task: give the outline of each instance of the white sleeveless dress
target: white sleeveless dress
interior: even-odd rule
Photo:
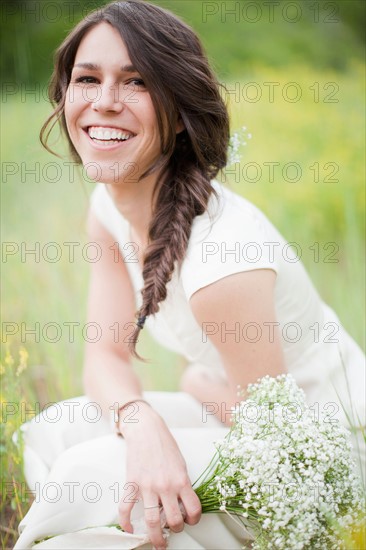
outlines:
[[[366,427],[365,400],[365,357],[361,349],[344,329],[334,311],[322,301],[307,274],[299,258],[301,250],[291,247],[261,211],[248,201],[215,181],[211,183],[218,193],[218,199],[211,197],[208,210],[195,218],[185,258],[180,269],[176,269],[167,287],[168,295],[156,315],[147,319],[145,327],[160,344],[182,355],[190,362],[190,368],[203,370],[207,376],[225,378],[226,374],[220,357],[210,340],[203,338],[201,329],[190,310],[189,299],[199,289],[231,274],[257,269],[270,269],[276,272],[275,305],[278,328],[281,335],[286,367],[306,393],[308,403],[348,426],[347,418],[351,418],[353,426]],[[25,437],[25,470],[27,482],[36,495],[36,500],[19,527],[21,534],[15,548],[133,548],[139,547],[150,548],[140,502],[134,506],[132,516],[135,522],[134,535],[101,526],[118,523],[116,484],[123,483],[125,442],[111,433],[111,425],[103,418],[91,423],[83,412],[88,402],[86,396],[73,400],[74,421],[70,422],[70,402],[58,404],[62,413],[59,422],[53,424],[40,416],[23,426]],[[145,392],[145,396],[162,416],[174,435],[185,459],[192,484],[205,468],[214,452],[214,441],[221,438],[228,430],[214,417],[202,418],[200,405],[190,396],[182,392]],[[186,526],[182,533],[172,533],[169,538],[169,548],[239,549],[248,544],[249,535],[240,530],[232,519],[224,514],[205,514],[196,526]],[[91,207],[100,221],[116,240],[125,262],[135,291],[137,307],[141,304],[142,276],[136,253],[136,245],[131,241],[129,224],[116,208],[104,184],[97,184],[91,196]],[[240,328],[240,337],[251,339],[270,337],[271,325],[266,333],[254,323]],[[355,454],[363,470],[365,446],[359,429],[353,437]],[[60,535],[39,544],[33,542],[55,534]]]

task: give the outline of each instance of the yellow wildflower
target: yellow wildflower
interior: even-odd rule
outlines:
[[[16,376],[19,376],[27,367],[27,362],[29,355],[27,351],[23,346],[19,350],[19,364],[16,372]]]
[[[10,367],[14,364],[14,360],[11,354],[8,343],[6,346],[6,353],[4,361],[5,365]]]

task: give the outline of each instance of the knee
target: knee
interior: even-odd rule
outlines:
[[[190,364],[185,370],[181,378],[179,387],[181,391],[185,392],[195,397],[201,396],[203,391],[209,386],[226,383],[223,375],[216,370],[201,364]]]
[[[189,365],[183,373],[181,377],[179,386],[181,391],[188,393],[193,394],[197,388],[202,385],[206,381],[207,383],[208,377],[208,368],[201,365]]]

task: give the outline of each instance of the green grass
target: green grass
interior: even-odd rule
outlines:
[[[256,182],[228,178],[227,184],[260,207],[288,241],[300,244],[304,263],[321,296],[337,313],[348,332],[365,348],[364,335],[364,182],[363,97],[363,65],[355,62],[347,72],[318,71],[306,66],[295,66],[274,69],[260,65],[238,79],[241,87],[246,82],[255,82],[263,89],[263,98],[256,103],[230,101],[232,129],[245,125],[252,136],[243,149],[242,170],[247,162],[257,163],[262,169],[262,178]],[[19,332],[9,339],[13,357],[23,343],[29,354],[29,367],[18,378],[8,365],[1,401],[38,401],[42,404],[82,394],[81,378],[83,347],[81,328],[85,323],[89,265],[79,252],[87,241],[85,226],[89,195],[95,185],[76,175],[70,179],[67,158],[60,160],[43,151],[38,142],[38,131],[50,108],[44,101],[23,103],[19,96],[7,101],[3,113],[2,157],[8,169],[19,169],[15,175],[2,177],[2,243],[25,243],[30,249],[39,241],[41,249],[46,243],[55,242],[60,244],[64,256],[58,262],[36,261],[29,254],[24,263],[19,252],[2,260],[2,322],[25,323],[29,329],[38,322],[42,328],[49,322],[58,323],[62,329],[61,339],[53,344],[42,338],[37,343],[31,334],[22,342]],[[140,352],[153,360],[151,365],[136,365],[136,370],[143,380],[145,389],[176,390],[183,363],[182,358],[157,346],[144,330]],[[304,94],[298,103],[290,103],[282,100],[281,91],[287,82],[297,82]],[[309,168],[317,162],[321,167],[331,162],[339,166],[336,183],[323,181],[330,170],[321,169],[319,182],[314,181],[314,172]],[[297,183],[282,180],[281,170],[289,161],[301,165],[302,177]],[[11,454],[3,463],[4,471],[20,480],[20,459]],[[324,103],[324,85],[334,81],[339,88],[337,103]],[[334,241],[339,247],[335,263],[325,263],[325,245]],[[264,82],[278,82],[274,103],[265,98]],[[78,242],[74,262],[68,261],[64,242]],[[73,343],[69,339],[65,322],[79,322]],[[264,162],[280,162],[271,183]],[[318,81],[322,100],[316,103],[309,87]],[[40,178],[24,173],[25,168],[35,167],[35,163],[39,163]],[[16,498],[14,508],[13,529],[21,516]],[[46,181],[53,177],[56,164],[60,167],[61,179],[56,182]],[[315,243],[319,243],[320,259],[316,262],[311,248]],[[20,422],[16,416],[13,427]],[[234,81],[227,86],[233,89]]]

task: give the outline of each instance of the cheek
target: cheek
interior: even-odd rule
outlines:
[[[147,132],[156,139],[159,137],[159,131],[158,122],[154,107],[151,98],[146,96],[142,99],[140,99],[137,105],[136,115],[139,117]]]
[[[76,123],[78,118],[77,113],[73,104],[69,104],[65,103],[64,109],[64,113],[67,132],[68,138],[80,156],[80,149],[81,145],[80,141],[80,137]]]
[[[77,121],[78,116],[79,116],[82,109],[81,103],[77,96],[74,92],[70,93],[70,89],[68,89],[65,100],[64,111],[66,123],[69,132],[75,132],[75,128]]]

